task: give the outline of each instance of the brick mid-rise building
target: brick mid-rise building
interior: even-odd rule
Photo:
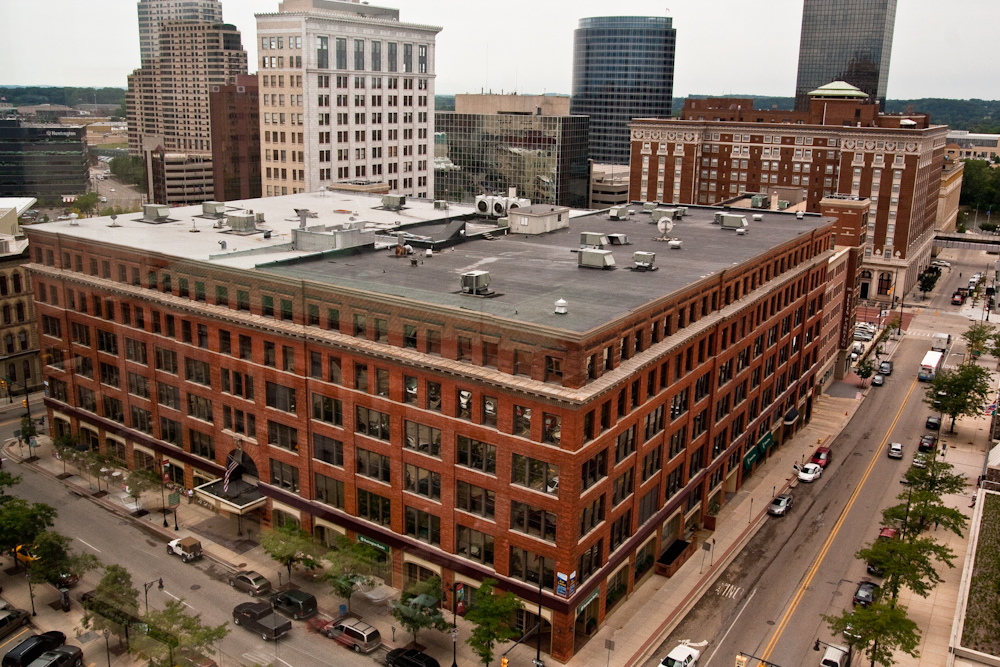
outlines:
[[[709,508],[725,502],[810,415],[817,382],[831,352],[829,322],[824,321],[836,220],[822,215],[762,211],[746,234],[714,224],[719,208],[691,206],[667,238],[653,234],[652,214],[640,206],[627,220],[615,221],[606,213],[570,217],[569,209],[545,205],[510,213],[509,226],[474,218],[473,209],[327,191],[238,202],[222,220],[212,208],[149,209],[143,217],[48,223],[28,228],[49,395],[45,400],[54,434],[68,433],[126,465],[162,468],[232,519],[268,527],[292,520],[328,544],[340,533],[373,544],[384,556],[383,577],[396,588],[433,575],[473,590],[488,575],[526,602],[518,622],[531,628],[542,584],[542,648],[562,662],[659,568],[691,555],[693,531],[716,521]],[[867,202],[847,202],[855,228],[863,225]],[[227,494],[220,479],[229,461],[239,464]]]

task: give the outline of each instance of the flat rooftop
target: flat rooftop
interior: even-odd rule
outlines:
[[[240,235],[202,216],[201,206],[170,208],[170,222],[152,224],[141,221],[142,214],[119,215],[114,228],[109,217],[50,222],[27,228],[150,252],[162,256],[272,274],[400,298],[412,303],[479,311],[484,315],[582,333],[624,316],[649,302],[680,291],[724,269],[747,262],[792,239],[830,223],[832,219],[811,213],[798,220],[794,213],[754,210],[730,210],[745,216],[750,226],[744,236],[713,223],[717,207],[688,206],[688,215],[675,223],[668,236],[682,241],[682,248],[672,250],[640,203],[627,207],[634,212],[627,220],[612,221],[608,212],[571,212],[567,228],[540,235],[501,235],[494,221],[469,219],[462,240],[429,256],[418,246],[410,256],[399,256],[385,242],[348,254],[293,250],[290,231],[300,224],[294,209],[308,209],[316,214],[306,224],[331,226],[364,223],[366,231],[394,232],[399,226],[415,238],[439,236],[454,228],[454,218],[473,217],[474,207],[450,203],[448,210],[436,209],[431,201],[407,199],[404,210],[384,210],[381,197],[359,193],[308,193],[226,203],[230,211],[264,213],[256,234]],[[627,235],[628,245],[606,245],[614,257],[616,269],[578,268],[582,232]],[[492,296],[476,297],[461,294],[461,274],[478,270],[490,272]],[[656,271],[632,270],[635,251],[655,252]],[[568,302],[567,315],[554,314],[554,303],[561,298]]]

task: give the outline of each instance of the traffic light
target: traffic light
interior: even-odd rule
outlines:
[[[6,380],[0,379],[0,390],[5,390],[6,388]]]
[[[508,667],[508,657],[504,656],[501,661],[501,667]]]
[[[28,400],[29,399],[26,398],[22,399],[22,403],[23,407],[27,408],[28,406]]]

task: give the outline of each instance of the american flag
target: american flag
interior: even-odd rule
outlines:
[[[223,484],[223,488],[224,494],[228,492],[231,475],[235,471],[239,464],[235,459],[229,461],[230,462],[226,469],[224,476]]]

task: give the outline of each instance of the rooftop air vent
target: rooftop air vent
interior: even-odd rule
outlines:
[[[472,271],[461,274],[461,293],[473,296],[486,296],[494,293],[489,287],[491,281],[489,272],[483,271]]]
[[[589,248],[602,249],[611,243],[608,236],[601,233],[589,232],[582,232],[580,240],[580,248]]]
[[[754,222],[759,222],[763,221],[763,215],[761,214],[754,214],[753,213],[752,218]]]
[[[143,220],[147,222],[164,222],[168,220],[170,208],[166,205],[156,204],[143,204]]]
[[[567,307],[568,303],[564,299],[560,298],[555,303],[555,308],[554,313],[564,315],[568,313]]]
[[[611,245],[629,245],[628,237],[626,234],[616,233],[608,234],[607,237]]]
[[[607,250],[592,248],[583,248],[578,253],[578,266],[581,267],[603,269],[611,269],[615,268],[615,262],[614,257],[611,251]]]
[[[237,213],[226,216],[226,224],[232,229],[237,232],[252,232],[256,230],[255,223],[255,215],[248,213]]]
[[[226,207],[224,203],[213,201],[202,202],[202,213],[204,217],[217,218],[223,218]]]
[[[445,200],[434,200],[434,209],[439,210],[448,210],[448,202]]]
[[[796,218],[800,220],[804,219],[804,214],[802,211],[798,211],[797,213],[796,211]]]
[[[624,207],[612,207],[610,210],[610,219],[618,221],[627,219],[630,213],[628,209]]]
[[[390,210],[401,210],[405,205],[405,196],[397,194],[386,194],[382,196],[382,204],[385,209]]]
[[[655,253],[649,252],[638,251],[633,253],[634,270],[643,271],[655,271],[658,267],[655,266]]]

